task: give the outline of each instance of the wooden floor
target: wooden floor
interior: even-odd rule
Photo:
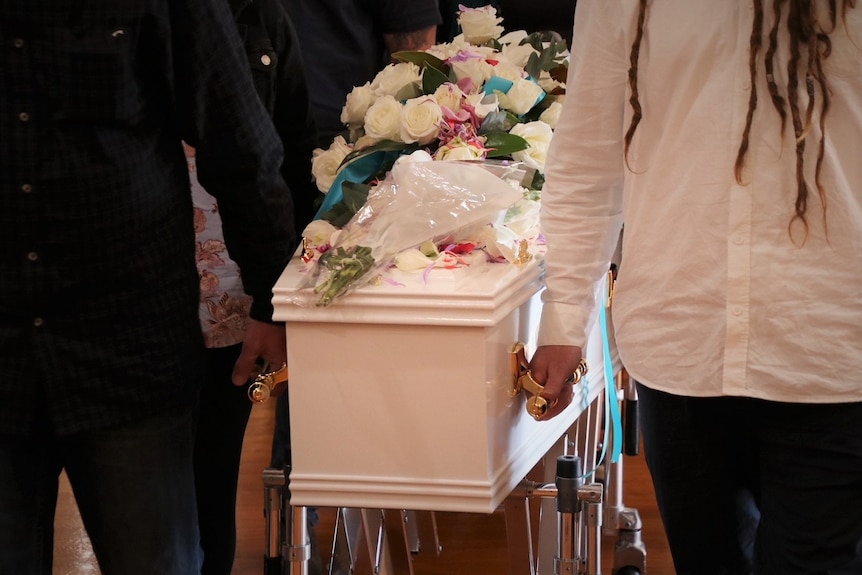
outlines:
[[[415,575],[508,575],[505,518],[502,511],[489,515],[458,513],[437,513],[436,518],[442,551],[439,556],[422,553],[416,555],[414,561]],[[274,401],[255,407],[246,433],[238,497],[238,546],[233,575],[262,575],[264,547],[263,492],[261,472],[268,462],[272,432]],[[638,509],[643,523],[643,539],[647,552],[647,570],[650,575],[674,575],[671,560],[656,508],[652,489],[642,456],[625,457],[624,505]],[[65,475],[61,482],[56,521],[54,575],[87,575],[100,573],[79,517]],[[324,543],[331,536],[334,516],[333,510],[323,509],[317,531],[319,540]],[[612,554],[614,538],[604,538],[603,573],[610,575],[613,567]]]

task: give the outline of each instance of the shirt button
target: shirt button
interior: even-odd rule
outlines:
[[[271,58],[269,55],[265,54],[263,55],[262,55],[260,60],[263,65],[268,67],[271,63]]]
[[[18,114],[18,119],[22,122],[28,122],[30,119],[30,115],[26,112],[22,112]]]
[[[20,188],[22,192],[27,193],[31,193],[33,189],[31,184],[22,184]]]
[[[42,327],[44,324],[44,319],[40,317],[37,317],[33,319],[32,323],[34,327]]]
[[[743,314],[743,310],[742,309],[737,307],[732,312],[734,316],[738,317],[742,315]]]
[[[31,251],[26,256],[29,261],[34,262],[38,260],[39,259],[39,255],[36,251]]]
[[[734,243],[737,245],[742,245],[744,242],[744,238],[741,236],[737,236],[736,238],[735,236]]]
[[[20,38],[15,38],[13,41],[13,46],[16,48],[22,48],[24,45],[24,40]]]

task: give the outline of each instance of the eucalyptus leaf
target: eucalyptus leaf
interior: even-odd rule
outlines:
[[[540,56],[536,52],[532,52],[529,56],[528,60],[525,66],[525,70],[531,77],[535,78],[539,78],[541,74],[542,70]]]
[[[544,49],[544,46],[541,34],[536,32],[530,34],[525,38],[521,40],[520,45],[529,44],[537,51],[540,52]]]
[[[513,126],[520,123],[520,119],[509,111],[499,110],[489,113],[483,120],[479,130],[479,135],[485,135],[498,132],[509,132]]]

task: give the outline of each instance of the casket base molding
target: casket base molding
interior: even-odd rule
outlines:
[[[575,398],[569,408],[554,419],[535,424],[542,427],[518,448],[507,453],[508,460],[500,465],[493,477],[475,480],[442,478],[436,479],[418,476],[400,477],[330,473],[326,474],[304,473],[295,469],[291,474],[291,504],[308,506],[411,509],[418,510],[481,513],[493,513],[538,462],[571,427],[589,404],[595,400],[601,389],[587,379],[575,388]]]

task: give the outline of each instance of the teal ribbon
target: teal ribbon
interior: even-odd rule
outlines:
[[[613,443],[611,450],[611,461],[615,463],[619,460],[622,450],[622,433],[621,414],[617,398],[614,372],[610,352],[607,318],[609,309],[606,305],[599,313],[600,328],[602,340],[605,387],[605,396],[604,400],[605,412],[608,419],[604,426],[602,448],[595,468],[583,474],[581,478],[587,478],[593,475],[598,467],[604,462],[609,444]],[[610,287],[606,287],[606,293]]]
[[[483,92],[487,95],[491,95],[497,91],[507,94],[514,84],[512,81],[492,75],[486,82],[483,87]],[[545,93],[543,89],[537,97],[531,108],[539,104],[545,98]],[[533,78],[529,76],[529,80],[537,84],[539,83]]]
[[[608,433],[611,426],[613,427],[611,461],[617,463],[622,451],[622,435],[621,414],[617,397],[615,379],[610,352],[607,319],[609,309],[606,305],[600,312],[600,323],[603,347],[603,357],[605,384],[605,403],[606,411],[609,415],[610,425],[605,424],[605,439],[603,443],[603,458],[608,439]]]
[[[342,186],[344,182],[364,183],[377,173],[386,165],[391,165],[400,153],[388,151],[377,151],[361,157],[351,162],[341,170],[326,194],[322,203],[314,219],[321,219],[322,215],[343,199],[343,193]]]

